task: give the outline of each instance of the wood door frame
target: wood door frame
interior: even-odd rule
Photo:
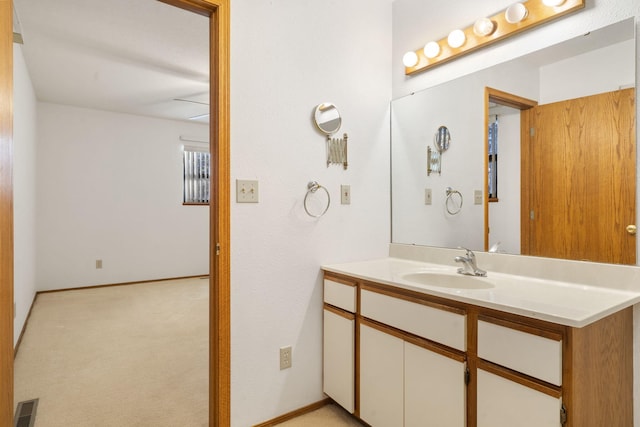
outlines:
[[[210,132],[212,163],[212,195],[210,209],[210,246],[209,387],[209,425],[213,427],[230,426],[230,87],[230,0],[158,0],[165,3],[206,16],[210,19]],[[12,179],[13,157],[12,147],[13,143],[13,16],[11,0],[0,0],[0,86],[0,425],[13,425],[14,406],[13,395],[13,187]]]
[[[489,148],[488,141],[489,111],[490,102],[494,102],[498,104],[521,110],[521,121],[520,125],[521,133],[521,176],[528,172],[528,164],[523,160],[527,157],[522,154],[525,146],[525,130],[529,128],[527,120],[529,116],[523,112],[538,105],[537,101],[529,99],[485,86],[484,113],[484,140],[485,142],[484,155],[484,251],[489,251],[489,223],[488,176],[488,152]],[[522,200],[529,200],[529,195],[524,193],[529,190],[521,187],[521,206],[524,206]],[[521,236],[523,228],[522,224],[525,224],[523,209],[521,208]]]
[[[12,180],[13,156],[12,148],[13,142],[13,61],[12,0],[0,0],[0,58],[0,425],[13,426],[13,281],[13,184]]]

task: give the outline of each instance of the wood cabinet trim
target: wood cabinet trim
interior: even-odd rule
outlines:
[[[324,279],[328,280],[348,286],[355,287],[356,287],[358,282],[357,281],[344,276],[341,276],[334,273],[328,272],[324,272]]]
[[[555,398],[560,398],[562,395],[562,388],[545,382],[510,369],[481,359],[477,359],[477,368],[493,374],[548,395]]]
[[[633,307],[629,307],[583,328],[571,328],[568,333],[568,346],[570,350],[563,362],[563,400],[570,402],[569,427],[597,426],[606,425],[625,427],[633,427]],[[595,347],[595,342],[605,343]]]
[[[360,324],[356,315],[355,328],[355,359],[354,363],[355,367],[355,374],[354,407],[354,415],[360,419],[360,353]],[[359,313],[359,307],[358,310]]]
[[[477,308],[479,315],[488,318],[506,321],[518,325],[523,325],[538,329],[542,329],[565,335],[568,328],[570,327],[533,317],[529,317],[525,315],[516,314],[480,306],[472,306]]]
[[[460,307],[446,304],[450,300],[442,299],[435,300],[436,297],[426,295],[411,291],[397,289],[387,285],[376,284],[369,282],[363,282],[360,287],[360,289],[376,293],[395,298],[414,303],[445,311],[465,316],[468,311]]]
[[[13,7],[11,1],[0,1],[0,58],[0,116],[0,425],[13,425],[14,404],[13,400],[14,374],[13,354],[14,350],[13,314],[14,294],[14,244],[13,231],[14,227],[13,196],[13,94],[13,41],[12,26]]]
[[[344,310],[334,306],[327,303],[324,303],[324,310],[326,310],[332,313],[347,319],[350,320],[355,320],[355,314]]]
[[[388,334],[420,347],[449,358],[463,363],[466,359],[466,355],[462,352],[432,341],[414,335],[364,317],[360,316],[358,318],[358,323]]]
[[[559,342],[563,340],[564,334],[558,331],[554,331],[540,328],[541,327],[528,325],[524,323],[515,322],[508,320],[480,314],[478,320],[518,331],[534,335]]]

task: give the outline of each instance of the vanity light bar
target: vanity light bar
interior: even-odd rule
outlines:
[[[528,0],[520,2],[526,9],[526,15],[518,22],[509,23],[504,15],[507,10],[513,11],[514,5],[486,19],[494,23],[494,30],[485,36],[476,34],[474,30],[474,25],[468,27],[463,30],[465,39],[462,45],[456,48],[452,47],[448,44],[448,36],[436,42],[440,48],[438,55],[431,58],[426,55],[423,48],[414,51],[418,61],[408,67],[405,61],[405,74],[410,75],[418,73],[456,58],[516,34],[532,28],[578,10],[585,7],[585,0],[566,0],[558,6],[550,6],[546,4],[556,4],[548,0]]]

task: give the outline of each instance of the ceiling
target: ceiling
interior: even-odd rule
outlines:
[[[156,1],[148,0],[15,0],[14,31],[21,33],[24,42],[23,51],[37,98],[40,101],[148,116],[208,123],[208,116],[189,120],[209,113],[209,20],[205,17]]]

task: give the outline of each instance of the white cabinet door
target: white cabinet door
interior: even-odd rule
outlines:
[[[402,427],[404,410],[404,341],[398,338],[361,324],[360,329],[360,418],[373,427]]]
[[[323,391],[341,406],[351,413],[354,413],[355,355],[355,320],[344,317],[326,309],[324,313],[323,356]]]
[[[485,371],[478,368],[477,383],[477,427],[560,427],[561,399],[554,397]]]
[[[422,427],[426,426],[449,427],[464,427],[466,420],[466,388],[464,380],[464,363],[409,343],[405,341],[405,418],[404,427]]]

